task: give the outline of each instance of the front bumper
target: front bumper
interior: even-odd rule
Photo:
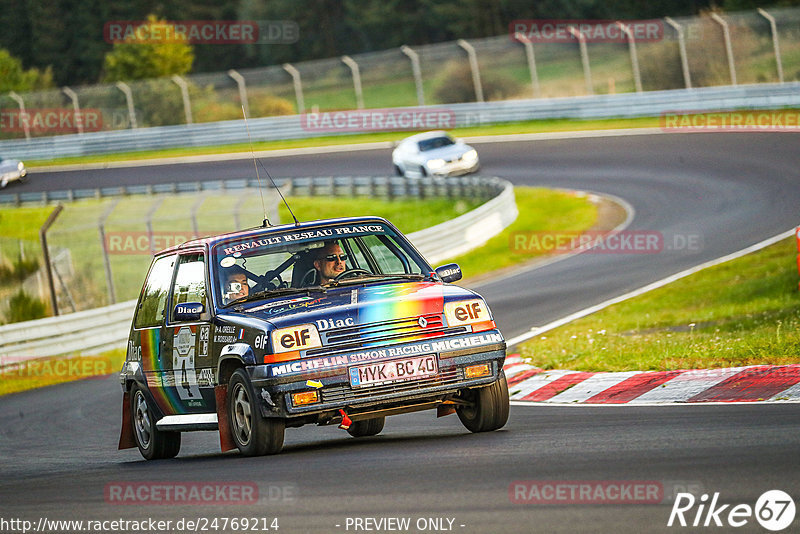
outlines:
[[[448,163],[444,166],[434,170],[429,168],[429,174],[436,176],[457,176],[476,172],[480,166],[478,160],[470,161],[459,160]]]
[[[349,378],[349,368],[360,363],[353,362],[329,370],[305,373],[290,377],[265,377],[268,366],[257,366],[249,368],[256,395],[261,401],[261,411],[264,416],[287,418],[287,426],[292,426],[291,419],[297,419],[300,424],[330,422],[342,408],[350,415],[388,410],[400,413],[412,411],[421,404],[430,403],[431,407],[448,399],[465,389],[484,386],[493,383],[500,375],[505,357],[506,344],[495,330],[498,341],[480,346],[435,352],[438,363],[437,375],[413,380],[389,382],[370,386],[352,387]],[[295,406],[292,401],[292,393],[307,392],[317,390],[319,402],[302,406]],[[476,378],[465,378],[465,367],[482,363],[489,363],[490,374]],[[376,361],[403,360],[403,356]]]

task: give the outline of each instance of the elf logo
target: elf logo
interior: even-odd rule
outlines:
[[[445,304],[445,312],[449,326],[454,326],[478,322],[487,321],[491,319],[488,308],[483,300],[477,299],[466,301],[451,302]]]
[[[795,517],[795,504],[792,498],[786,493],[780,490],[771,490],[762,494],[757,500],[754,508],[747,504],[718,504],[720,492],[715,492],[709,502],[709,494],[703,494],[697,503],[694,495],[687,493],[678,493],[672,508],[667,524],[669,528],[677,521],[680,526],[707,527],[713,525],[719,527],[726,525],[736,528],[743,526],[755,515],[756,521],[764,528],[771,531],[783,530],[791,524]],[[696,503],[697,509],[693,511]]]
[[[320,346],[321,344],[318,332],[315,326],[310,324],[305,324],[287,328],[280,329],[273,332],[271,336],[275,353],[296,350],[301,350]]]

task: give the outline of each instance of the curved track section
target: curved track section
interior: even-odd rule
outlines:
[[[436,518],[457,532],[622,532],[669,531],[670,494],[686,486],[719,497],[719,504],[754,504],[766,490],[781,489],[800,500],[800,472],[794,460],[800,450],[800,410],[797,405],[617,407],[513,406],[508,426],[495,433],[469,435],[454,418],[435,419],[429,412],[389,418],[383,434],[357,441],[336,428],[305,428],[288,430],[286,450],[279,456],[254,459],[219,453],[214,433],[187,434],[180,457],[171,461],[143,462],[135,451],[116,451],[121,392],[114,378],[109,376],[0,398],[0,458],[4,475],[0,484],[3,518],[98,519],[278,517],[282,532],[354,532],[352,519],[408,518],[415,533],[418,520]],[[674,235],[700,235],[702,245],[695,250],[666,250],[654,255],[581,254],[480,286],[507,337],[687,268],[748,246],[797,225],[800,202],[800,136],[793,134],[693,134],[564,139],[548,141],[479,144],[484,172],[505,177],[517,184],[565,187],[609,193],[629,201],[637,212],[630,229]],[[104,495],[110,484],[141,482],[169,484],[189,481],[256,483],[260,490],[258,503],[241,506],[200,506],[146,502],[128,506],[110,503]],[[32,174],[26,190],[248,176],[253,163],[242,161],[150,167],[146,173],[132,169]],[[659,504],[645,502],[579,503],[569,497],[547,505],[515,500],[517,481],[556,481],[654,482],[660,486]],[[388,171],[389,149],[269,159],[269,167],[274,176],[380,174]],[[752,516],[743,531],[761,531]],[[693,521],[697,505],[686,518]]]

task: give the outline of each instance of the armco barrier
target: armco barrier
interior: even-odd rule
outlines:
[[[667,112],[684,111],[706,111],[740,109],[772,109],[786,107],[800,107],[800,81],[780,84],[760,84],[603,95],[542,99],[511,100],[481,103],[468,103],[407,108],[419,111],[427,109],[452,111],[452,127],[473,126],[538,119],[569,118],[585,119],[596,118],[657,116]],[[17,159],[49,160],[62,157],[181,147],[199,147],[248,142],[248,135],[243,120],[110,131],[37,138],[0,141],[0,154]],[[252,140],[261,141],[307,138],[323,135],[335,135],[339,132],[309,130],[303,127],[303,115],[256,118],[248,120]],[[358,133],[346,128],[341,134]],[[399,112],[406,108],[394,108]]]
[[[32,321],[0,326],[0,367],[18,362],[51,356],[75,353],[89,354],[124,346],[127,339],[136,302],[132,300],[106,307]],[[482,185],[493,192],[493,198],[477,208],[454,219],[407,235],[421,253],[435,266],[444,260],[461,254],[480,246],[514,221],[518,214],[512,183],[498,178],[481,178]]]

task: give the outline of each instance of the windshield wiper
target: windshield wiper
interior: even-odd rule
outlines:
[[[237,299],[227,304],[226,306],[230,306],[236,304],[242,304],[251,301],[290,294],[303,293],[309,296],[312,292],[316,293],[320,292],[323,293],[327,292],[327,288],[318,285],[316,286],[312,286],[300,288],[280,288],[263,290]],[[242,311],[243,309],[240,305],[235,311]]]
[[[429,275],[414,273],[406,273],[404,274],[372,274],[346,278],[339,281],[331,282],[330,286],[333,287],[363,283],[375,281],[404,279],[415,280],[425,280],[430,279]]]

